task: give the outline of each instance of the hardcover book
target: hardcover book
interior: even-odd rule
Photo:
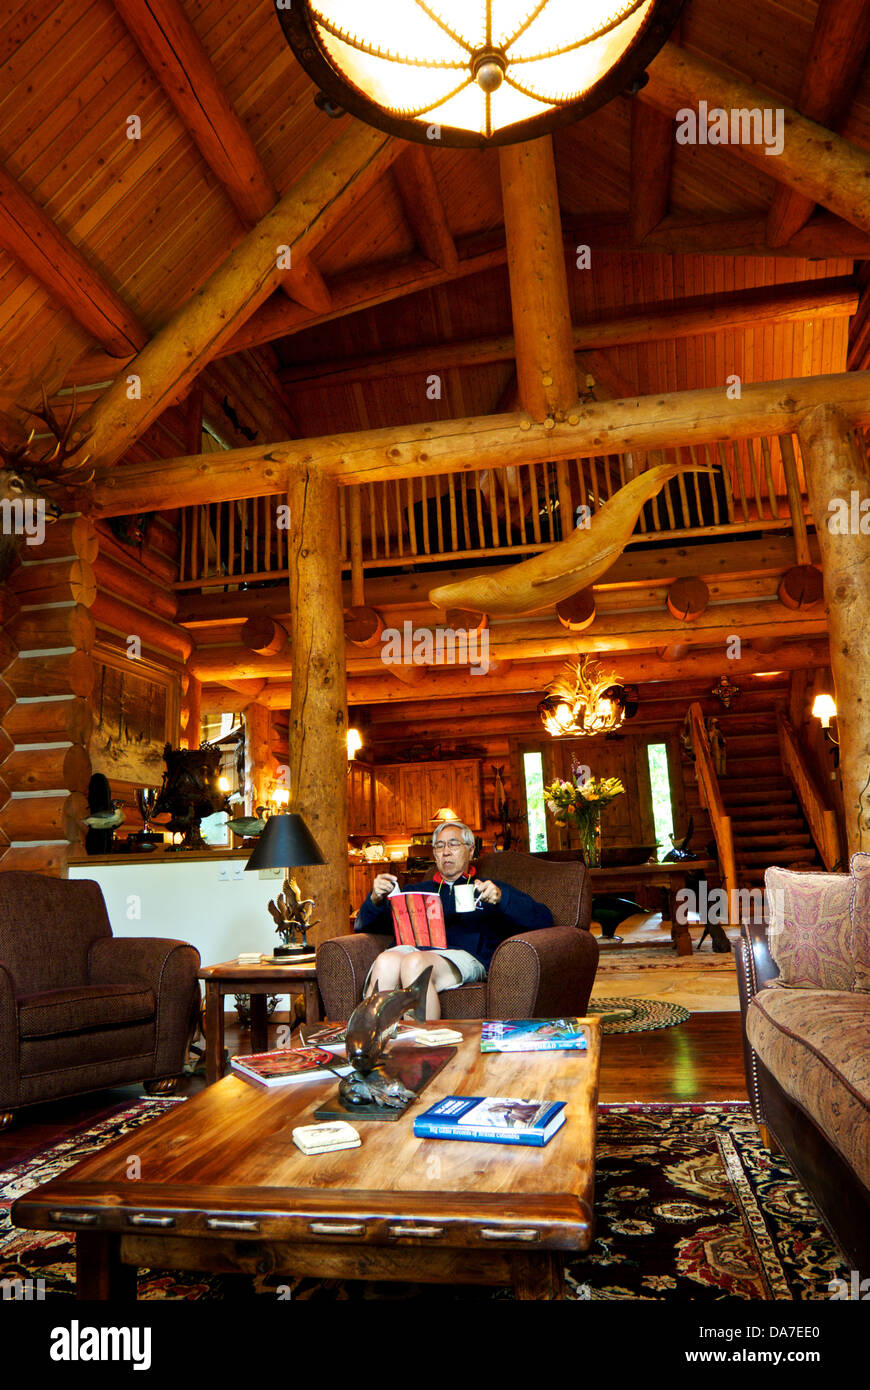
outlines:
[[[587,1050],[587,1039],[583,1026],[578,1018],[558,1018],[551,1019],[500,1020],[483,1022],[481,1032],[481,1052],[543,1051],[552,1050]]]
[[[389,899],[397,944],[415,946],[420,948],[447,947],[443,905],[438,894],[426,892],[409,892],[397,894]]]
[[[268,1087],[287,1085],[314,1079],[328,1079],[337,1073],[343,1075],[352,1070],[348,1064],[337,1065],[334,1054],[317,1047],[278,1050],[257,1054],[230,1057],[231,1068],[243,1078]]]
[[[441,1099],[413,1121],[413,1132],[416,1137],[516,1144],[542,1147],[548,1143],[566,1120],[565,1103],[519,1098],[448,1096]]]

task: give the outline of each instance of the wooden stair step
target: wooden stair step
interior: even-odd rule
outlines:
[[[770,817],[763,819],[749,819],[742,816],[732,818],[733,822],[733,833],[737,836],[756,834],[768,835],[774,833],[788,837],[793,834],[802,834],[806,829],[805,823],[802,818],[796,815],[792,817],[784,815],[780,817]]]
[[[726,810],[730,815],[732,807],[748,806],[754,809],[760,806],[773,805],[785,805],[790,807],[794,805],[793,794],[787,789],[766,789],[759,787],[752,791],[748,790],[739,792],[723,793],[723,800]]]
[[[799,863],[812,862],[816,856],[815,847],[810,846],[802,848],[787,848],[779,853],[778,859],[774,858],[775,851],[768,849],[762,849],[755,851],[746,851],[735,854],[738,867],[743,864],[747,865],[778,862],[787,867],[786,860],[790,863]]]
[[[776,833],[764,834],[743,834],[739,823],[735,823],[737,829],[733,836],[735,847],[739,851],[753,847],[760,848],[768,848],[780,846],[784,849],[789,848],[807,846],[813,843],[811,835],[806,832],[796,832],[786,835]]]
[[[720,788],[724,796],[729,790],[740,791],[757,789],[760,785],[767,789],[783,789],[793,791],[793,786],[790,779],[781,772],[775,773],[758,778],[745,775],[742,771],[732,773],[718,779]]]

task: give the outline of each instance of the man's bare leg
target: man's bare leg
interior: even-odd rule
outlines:
[[[457,971],[448,959],[436,952],[416,951],[401,956],[401,981],[404,988],[410,986],[425,969],[431,965],[432,969],[426,1000],[426,1020],[436,1020],[441,1018],[441,1010],[438,990],[457,984]]]
[[[370,991],[389,990],[399,988],[401,979],[401,966],[406,954],[391,948],[384,951],[377,956],[372,966]]]

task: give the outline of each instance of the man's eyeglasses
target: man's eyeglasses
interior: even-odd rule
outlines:
[[[453,839],[446,842],[439,842],[434,845],[435,852],[443,851],[447,849],[456,850],[464,848],[464,841]]]

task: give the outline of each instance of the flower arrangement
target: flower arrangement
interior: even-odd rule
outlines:
[[[588,769],[578,765],[572,769],[572,782],[558,779],[544,789],[547,808],[553,816],[557,825],[574,827],[580,836],[584,858],[589,867],[600,865],[600,819],[602,810],[617,796],[625,792],[625,787],[619,778],[595,778],[588,775]]]

